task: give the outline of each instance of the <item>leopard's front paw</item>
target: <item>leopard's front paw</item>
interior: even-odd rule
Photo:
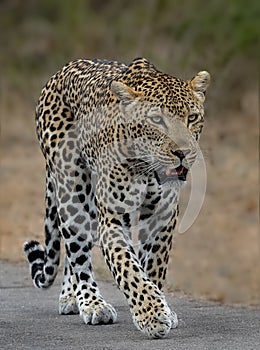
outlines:
[[[171,323],[171,328],[174,329],[178,327],[178,319],[177,314],[173,311],[171,311],[171,317],[170,315]]]
[[[133,321],[137,328],[149,337],[154,338],[162,338],[168,334],[172,326],[172,314],[163,296],[149,296],[142,302],[142,306],[137,306],[133,307],[131,311],[133,316]]]
[[[79,312],[79,311],[75,296],[70,294],[70,295],[63,296],[59,298],[59,314],[61,315],[78,314]]]
[[[133,321],[137,328],[149,337],[152,338],[161,338],[167,335],[170,331],[172,324],[170,316],[168,313],[168,310],[158,310],[154,312],[152,312],[148,315],[141,315],[137,313],[136,312],[133,316]]]
[[[86,324],[90,324],[94,325],[99,324],[104,324],[115,323],[117,318],[117,314],[113,306],[107,303],[103,300],[96,304],[96,302],[90,303],[86,305],[82,305],[80,308],[80,315]]]

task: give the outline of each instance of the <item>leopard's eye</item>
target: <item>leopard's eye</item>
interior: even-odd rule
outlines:
[[[153,115],[155,116],[151,116],[150,119],[154,124],[159,124],[157,125],[164,124],[163,118],[159,115]]]
[[[189,122],[193,122],[197,120],[199,118],[199,114],[195,113],[192,114],[188,116],[188,120]]]

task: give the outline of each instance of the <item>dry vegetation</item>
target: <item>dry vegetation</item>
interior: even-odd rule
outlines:
[[[259,282],[258,191],[258,111],[257,62],[259,1],[248,1],[246,8],[242,0],[212,0],[206,3],[201,0],[104,1],[100,0],[84,1],[60,1],[7,0],[0,3],[1,79],[0,93],[1,137],[0,258],[16,262],[24,260],[21,247],[24,240],[31,238],[43,240],[44,192],[44,162],[39,150],[34,129],[34,105],[42,86],[48,77],[70,59],[78,57],[102,57],[129,62],[134,56],[145,56],[163,71],[185,78],[192,76],[200,69],[206,69],[211,72],[213,79],[207,102],[207,123],[201,143],[207,163],[208,187],[204,205],[199,217],[190,230],[184,234],[176,236],[175,247],[172,253],[168,278],[168,288],[195,295],[228,302],[260,303]],[[111,278],[96,250],[97,274],[102,277]]]

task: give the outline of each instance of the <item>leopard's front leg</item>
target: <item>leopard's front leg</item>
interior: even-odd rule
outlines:
[[[176,211],[174,210],[171,218],[169,222],[164,226],[160,227],[160,231],[150,231],[150,235],[146,236],[140,235],[139,248],[139,258],[142,266],[146,272],[150,280],[156,284],[160,290],[162,289],[165,281],[167,271],[169,256],[172,245],[173,233],[176,223]],[[177,328],[178,324],[178,320],[177,315],[173,310],[171,316],[172,328]],[[149,225],[146,223],[149,228],[154,224]],[[142,240],[145,236],[147,239]]]
[[[156,191],[150,191],[140,211],[139,222],[139,246],[138,257],[142,266],[147,274],[150,280],[156,284],[161,291],[163,288],[166,276],[169,256],[172,245],[173,233],[176,225],[178,214],[178,193],[170,188],[163,188],[160,192]],[[178,325],[178,319],[176,313],[172,311],[172,328],[176,328]]]
[[[108,266],[112,273],[119,287],[126,297],[128,301],[133,319],[133,321],[137,328],[147,335],[154,338],[159,338],[167,335],[171,328],[171,312],[166,302],[164,295],[154,283],[150,281],[141,265],[140,265],[133,248],[125,237],[123,230],[123,222],[122,215],[118,215],[100,214],[100,242],[104,256]]]

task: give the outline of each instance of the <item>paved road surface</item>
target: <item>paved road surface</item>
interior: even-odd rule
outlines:
[[[237,307],[225,306],[210,302],[191,300],[185,297],[175,297],[168,295],[169,304],[177,313],[181,320],[179,328],[171,331],[167,338],[156,340],[147,339],[144,335],[137,331],[132,323],[128,308],[123,296],[111,282],[100,282],[99,284],[104,296],[114,305],[118,313],[118,322],[112,325],[92,326],[84,325],[78,315],[59,316],[57,312],[57,300],[59,292],[59,287],[58,283],[48,290],[38,290],[32,286],[27,266],[21,265],[16,265],[0,262],[0,349],[17,350],[79,350],[83,349],[100,350],[183,350],[201,349],[218,350],[260,350],[260,309],[249,307]]]

